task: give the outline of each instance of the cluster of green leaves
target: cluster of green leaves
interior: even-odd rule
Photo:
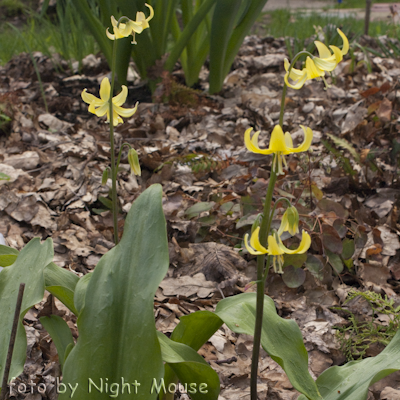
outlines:
[[[160,185],[153,185],[140,195],[128,213],[121,242],[101,258],[93,273],[80,277],[53,264],[53,246],[51,238],[41,244],[38,238],[31,240],[21,252],[6,246],[0,246],[0,265],[5,268],[0,273],[0,320],[0,378],[3,374],[18,287],[21,282],[26,282],[10,376],[17,376],[22,372],[26,355],[26,335],[21,321],[28,310],[43,299],[45,289],[62,301],[77,317],[79,337],[76,343],[67,324],[62,318],[52,315],[41,318],[41,323],[50,334],[57,348],[66,390],[60,393],[60,400],[70,398],[73,387],[75,399],[106,399],[117,396],[122,399],[132,398],[130,392],[122,383],[141,383],[135,398],[145,400],[170,399],[173,394],[163,392],[163,388],[175,388],[178,381],[191,388],[206,384],[208,389],[189,392],[194,400],[216,400],[219,392],[219,380],[216,373],[197,351],[224,322],[234,333],[251,335],[254,329],[256,310],[256,293],[245,293],[224,299],[217,306],[215,312],[201,311],[182,317],[170,338],[156,331],[153,312],[153,300],[156,289],[168,270],[168,248],[165,219],[162,210],[162,189]],[[261,345],[285,371],[293,386],[302,394],[302,399],[317,400],[344,400],[343,393],[353,393],[356,400],[366,400],[369,385],[399,368],[400,333],[395,336],[387,348],[378,356],[362,362],[328,369],[314,382],[308,371],[308,355],[303,342],[300,330],[295,322],[278,316],[272,299],[264,295],[264,316],[262,330]],[[89,379],[93,382],[91,392],[87,392]],[[100,385],[107,377],[107,386]],[[161,389],[159,397],[156,387]]]
[[[143,31],[137,45],[132,47],[128,38],[118,40],[117,74],[120,84],[125,82],[129,60],[132,55],[141,77],[158,78],[160,74],[149,74],[149,70],[162,64],[164,70],[171,72],[179,59],[183,68],[187,85],[192,86],[198,79],[200,71],[208,55],[210,59],[209,90],[212,93],[220,91],[225,77],[228,73],[241,44],[267,0],[175,0],[171,1],[157,0],[147,1],[154,9],[155,15],[150,24],[150,28]],[[98,43],[101,50],[111,66],[111,54],[112,44],[105,35],[105,28],[110,28],[110,16],[112,15],[117,19],[122,16],[126,16],[135,21],[137,11],[145,11],[145,0],[136,0],[132,1],[122,0],[115,1],[107,0],[97,1],[95,8],[80,0],[72,0],[82,16]],[[97,9],[101,11],[97,16]]]
[[[353,289],[349,293],[344,305],[357,297],[365,299],[371,307],[372,314],[370,319],[365,315],[362,316],[368,320],[362,320],[349,310],[342,307],[334,307],[348,314],[349,327],[337,327],[337,337],[347,360],[350,361],[364,358],[368,349],[375,343],[380,343],[386,347],[394,337],[400,326],[400,306],[395,307],[393,299],[383,298],[380,294],[369,291],[364,292]],[[378,314],[389,316],[387,326],[378,321]]]

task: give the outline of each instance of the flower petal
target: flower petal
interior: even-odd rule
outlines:
[[[337,64],[337,59],[335,55],[334,55],[327,58],[314,58],[313,61],[316,67],[323,71],[332,71],[336,68]]]
[[[314,41],[314,43],[316,46],[318,50],[319,56],[321,58],[327,58],[331,57],[332,54],[331,53],[326,45],[319,41]]]
[[[332,45],[330,46],[329,46],[332,50],[336,58],[336,62],[338,63],[342,61],[343,57],[342,51],[337,47]]]
[[[119,115],[122,117],[127,118],[131,117],[137,111],[138,103],[136,103],[135,107],[131,109],[126,109],[116,105],[113,106],[114,111]]]
[[[146,20],[147,22],[151,20],[154,16],[154,11],[151,5],[150,5],[146,3],[145,2],[145,6],[147,6],[148,7],[150,11],[150,15],[149,16]]]
[[[298,79],[296,83],[291,84],[288,80],[289,75],[287,72],[284,78],[284,80],[287,86],[294,89],[298,90],[298,89],[302,88],[307,79],[307,73],[306,69],[303,69],[302,72],[303,75]],[[291,78],[292,80],[292,77]]]
[[[109,80],[106,76],[102,81],[100,87],[100,97],[102,101],[108,102],[110,97],[110,92],[111,88]]]
[[[255,133],[254,134],[253,139],[251,139],[251,133],[253,129],[254,128],[250,128],[245,131],[244,139],[246,148],[250,151],[255,153],[264,154],[269,154],[273,153],[273,151],[269,149],[265,149],[263,150],[258,147],[258,136],[260,132],[259,131]]]
[[[126,86],[124,85],[122,85],[122,89],[120,93],[112,99],[113,104],[114,104],[118,106],[122,106],[126,100],[128,92],[128,90]]]
[[[84,89],[81,94],[82,99],[85,103],[90,104],[96,101],[102,101],[93,95],[89,93],[87,93],[87,89]]]
[[[269,253],[269,250],[268,250],[262,246],[259,240],[259,235],[260,227],[257,227],[252,234],[250,240],[250,246],[254,249],[261,254],[264,254]]]
[[[284,251],[285,254],[302,254],[306,252],[309,248],[311,244],[311,238],[309,234],[303,230],[302,233],[302,239],[298,248],[294,250],[287,249],[280,240],[279,245],[280,249]]]
[[[284,136],[285,138],[285,143],[288,149],[294,148],[293,147],[293,143],[292,138],[289,132],[286,132]]]
[[[260,255],[264,254],[264,253],[257,251],[251,248],[249,244],[248,243],[248,239],[249,235],[247,233],[244,238],[244,243],[247,250],[250,254],[255,255]]]
[[[325,72],[317,67],[316,66],[313,60],[309,57],[307,57],[306,61],[307,79],[312,79],[320,77],[324,75],[326,73]]]
[[[349,47],[349,43],[347,38],[343,32],[338,28],[337,31],[342,38],[343,42],[342,54],[345,55],[348,53]]]
[[[297,68],[292,68],[289,75],[290,79],[294,80],[295,81],[302,78],[304,74],[303,70],[295,69]],[[285,58],[284,61],[284,66],[287,73],[290,67],[290,63],[289,63],[288,59]]]
[[[270,235],[269,237],[268,235],[268,246],[269,254],[275,256],[281,255],[285,253],[285,251],[283,251],[280,245],[279,246],[274,235]]]
[[[94,109],[94,114],[95,114],[99,117],[100,117],[104,116],[108,111],[109,113],[109,103],[104,103],[104,104],[95,110]],[[90,112],[90,108],[89,106],[89,110]],[[93,112],[92,110],[91,112]]]
[[[272,132],[269,146],[269,150],[270,150],[275,153],[279,152],[283,152],[286,154],[288,153],[286,153],[288,149],[286,145],[285,138],[283,131],[280,125],[276,125],[273,130]]]
[[[304,126],[300,125],[304,132],[304,139],[303,143],[296,148],[292,149],[291,148],[291,152],[295,153],[299,152],[303,152],[308,150],[310,146],[313,139],[313,133],[311,129],[309,128],[305,128]]]
[[[114,34],[112,34],[109,32],[109,28],[106,29],[106,33],[107,37],[111,40],[115,40],[116,39]]]

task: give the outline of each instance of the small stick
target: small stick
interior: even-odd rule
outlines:
[[[7,389],[7,385],[11,364],[12,357],[15,341],[17,330],[19,318],[25,286],[25,283],[20,283],[19,290],[16,305],[14,317],[10,339],[7,356],[3,377],[0,395],[0,400],[5,400]]]

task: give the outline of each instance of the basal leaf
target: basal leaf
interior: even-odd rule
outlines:
[[[19,253],[18,250],[11,248],[11,247],[0,244],[0,267],[6,267],[12,265],[15,261],[16,260]]]
[[[300,330],[298,326],[294,320],[287,320],[282,318],[277,315],[273,300],[267,296],[264,296],[264,313],[262,331],[261,344],[264,349],[285,371],[294,388],[303,393],[311,400],[323,400],[314,381],[308,371],[308,354],[305,348]],[[256,308],[256,293],[244,293],[221,300],[216,307],[216,313],[227,325],[232,330],[237,333],[242,333],[250,335],[254,334]]]
[[[160,185],[153,185],[143,192],[133,204],[126,219],[124,233],[120,243],[101,258],[94,271],[87,286],[84,302],[77,321],[79,336],[77,343],[68,356],[64,365],[63,383],[76,389],[73,396],[74,400],[107,400],[119,389],[118,399],[148,400],[157,398],[156,393],[149,394],[154,378],[157,382],[164,376],[164,370],[160,347],[156,332],[153,310],[154,295],[169,266],[166,226],[162,208],[162,189]],[[70,399],[72,392],[69,388],[65,393],[60,393],[59,400]]]

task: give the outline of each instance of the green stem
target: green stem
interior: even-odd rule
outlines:
[[[281,103],[280,112],[279,124],[283,129],[283,120],[285,104],[286,93],[287,91],[287,85],[285,81],[282,93]],[[302,51],[298,53],[297,53],[295,57],[293,59],[288,70],[289,75],[291,70],[292,69],[299,58],[303,55],[305,55],[313,57],[313,55],[307,51]]]
[[[251,372],[251,381],[250,385],[251,391],[251,400],[257,400],[257,386],[258,364],[261,340],[264,300],[265,283],[269,268],[270,257],[267,258],[267,262],[265,266],[265,255],[261,255],[257,257],[257,287],[256,310],[256,316],[254,338],[252,359]],[[272,220],[271,207],[271,203],[274,189],[277,178],[276,169],[272,167],[264,207],[263,217],[260,228],[260,242],[265,248],[267,245],[267,240]],[[272,165],[274,166],[276,157],[274,154]],[[264,267],[266,271],[264,275]]]
[[[112,66],[111,73],[112,71],[111,84],[109,103],[109,112],[110,134],[110,141],[111,163],[112,194],[112,210],[113,214],[114,236],[114,241],[117,245],[119,240],[118,233],[118,215],[117,192],[116,182],[117,176],[117,169],[115,163],[114,133],[113,116],[113,104],[112,102],[115,80],[116,52],[117,48],[117,40],[114,40],[113,46],[112,61]]]
[[[120,148],[117,160],[116,167],[117,172],[118,170],[122,154],[123,149],[126,145],[130,150],[132,148],[130,144],[128,143],[123,143]]]

